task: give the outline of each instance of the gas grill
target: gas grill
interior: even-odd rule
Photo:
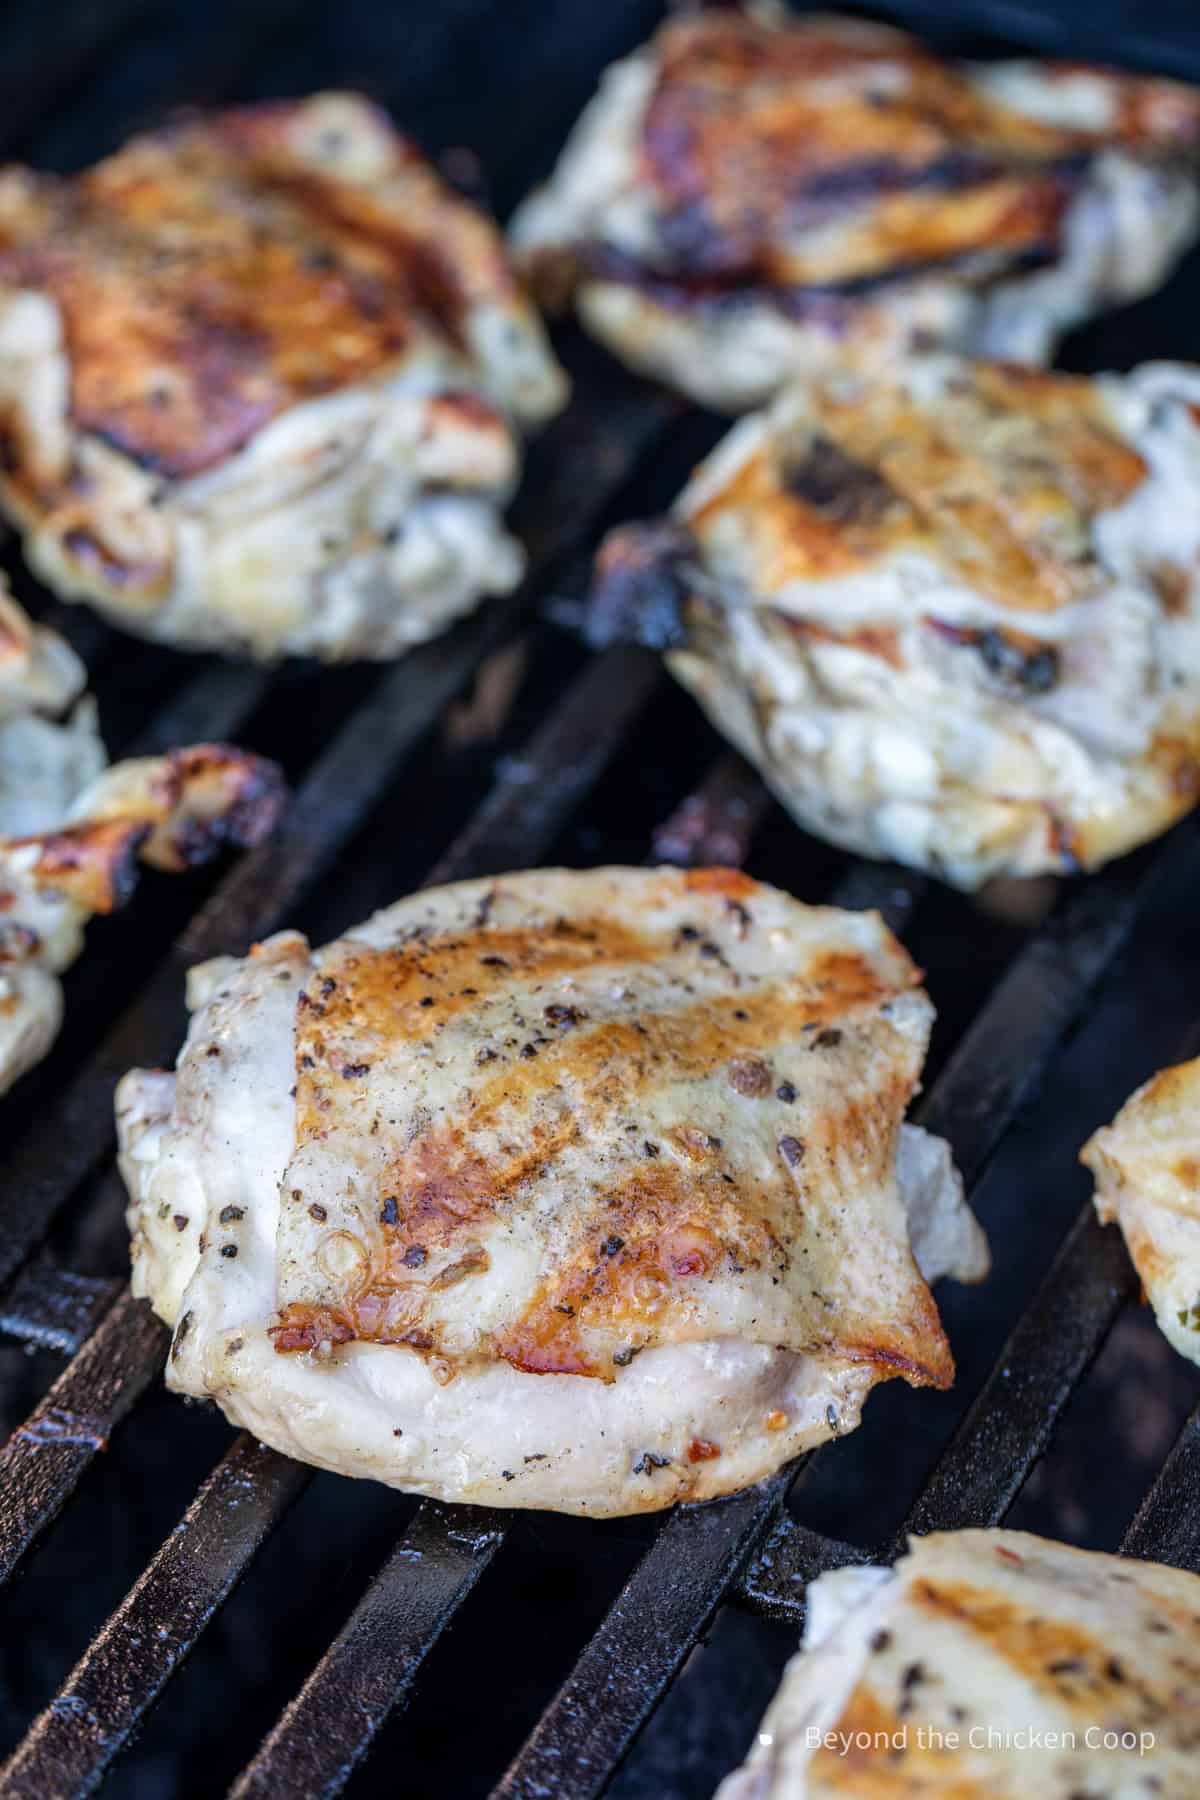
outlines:
[[[269,670],[180,656],[130,641],[41,591],[3,546],[18,596],[85,655],[114,756],[222,736],[281,760],[296,798],[276,839],[218,871],[144,885],[128,914],[95,924],[68,984],[67,1024],[56,1050],[0,1107],[0,1426],[11,1433],[0,1455],[0,1800],[80,1794],[310,1796],[341,1793],[516,1800],[700,1800],[743,1751],[802,1618],[805,1583],[827,1567],[895,1553],[907,1532],[1055,1518],[1046,1470],[1086,1439],[1079,1537],[1200,1571],[1200,1374],[1171,1356],[1146,1320],[1119,1233],[1098,1227],[1075,1156],[1082,1140],[1156,1066],[1198,1050],[1200,815],[1094,878],[968,900],[905,870],[849,861],[789,823],[645,651],[621,648],[589,658],[569,628],[603,527],[661,509],[722,425],[629,375],[569,327],[559,335],[575,401],[534,447],[513,516],[531,560],[525,586],[391,668]],[[740,862],[806,900],[878,907],[925,967],[940,1019],[918,1121],[948,1139],[993,1244],[997,1268],[981,1290],[938,1290],[960,1377],[950,1395],[881,1389],[857,1433],[740,1495],[654,1518],[600,1522],[441,1505],[313,1473],[160,1391],[166,1331],[126,1290],[122,1190],[113,1165],[112,1086],[128,1066],[171,1062],[182,1037],[185,969],[293,923],[319,942],[416,886],[559,860],[579,864],[660,859]],[[473,0],[428,7],[275,0],[11,2],[0,25],[0,152],[49,167],[79,166],[181,104],[245,100],[338,84],[364,86],[503,212],[546,167],[603,65],[652,30],[660,9],[644,0],[597,8],[516,0],[500,14]],[[912,4],[877,9],[953,48],[1102,56],[1200,81],[1200,29],[1170,4]],[[1200,353],[1194,320],[1200,261],[1195,254],[1165,292],[1072,339],[1068,364],[1087,369]],[[1112,1347],[1137,1339],[1143,1360],[1132,1388]]]

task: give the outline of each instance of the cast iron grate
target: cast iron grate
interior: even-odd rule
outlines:
[[[659,507],[717,428],[630,378],[568,332],[576,404],[535,449],[515,516],[531,551],[526,587],[393,668],[322,676],[192,662],[130,644],[48,599],[14,566],[19,592],[86,651],[113,748],[147,750],[198,735],[228,735],[284,757],[297,789],[280,838],[176,898],[156,889],[165,922],[155,930],[120,928],[79,967],[64,1043],[1,1117],[7,1137],[0,1206],[0,1333],[70,1358],[0,1454],[0,1583],[9,1582],[159,1374],[167,1334],[116,1278],[63,1266],[49,1246],[73,1200],[113,1213],[111,1086],[132,1062],[170,1061],[179,1039],[184,969],[206,955],[235,950],[307,910],[331,932],[413,885],[523,866],[563,853],[751,861],[772,810],[756,778],[670,698],[654,658],[623,649],[589,660],[545,619],[586,579],[586,555],[606,519]],[[1100,1231],[1086,1205],[1060,1244],[992,1369],[955,1400],[966,1411],[903,1491],[912,1496],[884,1541],[843,1543],[801,1522],[812,1461],[718,1504],[676,1511],[647,1530],[628,1578],[509,1766],[493,1770],[495,1796],[576,1800],[599,1794],[725,1600],[798,1624],[805,1581],[838,1562],[892,1552],[906,1531],[1000,1522],[1016,1499],[1135,1286],[1118,1234]],[[0,125],[3,151],[60,164],[85,160],[171,106],[362,79],[435,142],[467,139],[487,155],[508,201],[547,158],[602,63],[643,36],[658,8],[634,3],[566,30],[561,10],[515,5],[501,26],[468,0],[437,13],[216,0],[201,10],[126,0],[103,13],[77,0],[53,16],[22,0],[4,21],[20,95]],[[1031,1122],[1051,1156],[1074,1157],[1045,1110],[1069,1046],[1100,1030],[1088,1003],[1129,976],[1120,967],[1167,899],[1200,882],[1200,820],[1148,851],[1047,901],[1044,918],[995,952],[998,978],[961,1029],[917,1116],[949,1139],[971,1190],[979,1190],[1003,1142]],[[83,1795],[100,1783],[311,1476],[242,1434],[212,1470],[184,1515],[0,1770],[0,1796]],[[230,1790],[237,1795],[330,1795],[341,1791],[382,1726],[405,1706],[429,1656],[516,1528],[507,1514],[424,1502],[412,1509],[398,1541]],[[476,758],[444,816],[395,829],[414,768],[453,713],[498,678],[508,690],[496,730],[510,748],[489,767]],[[1124,1537],[1126,1550],[1200,1569],[1200,1409],[1190,1416]],[[782,878],[803,897],[878,908],[903,933],[932,902],[927,883],[901,870],[841,860],[791,832]],[[1178,328],[1200,272],[1195,262],[1164,298],[1093,334],[1085,359],[1131,362],[1142,352],[1188,354]],[[1106,5],[1106,53],[1200,77],[1200,42],[1179,43],[1148,9]],[[1087,52],[1065,12],[1006,6],[972,8],[971,31],[1017,34],[1032,47]],[[555,94],[541,118],[513,117],[503,91],[517,76]],[[963,934],[999,933],[980,912],[946,898]],[[1147,1044],[1130,1039],[1126,1088],[1146,1073]],[[940,9],[916,4],[891,10],[936,29]],[[578,1555],[587,1557],[596,1527],[577,1521]]]

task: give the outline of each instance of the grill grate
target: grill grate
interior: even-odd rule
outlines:
[[[98,1220],[119,1216],[111,1111],[112,1083],[133,1062],[170,1061],[180,1037],[184,970],[295,919],[336,929],[412,886],[533,864],[550,856],[741,860],[775,830],[773,873],[806,898],[879,908],[895,930],[917,929],[931,908],[979,940],[989,921],[907,871],[843,860],[780,824],[755,776],[714,740],[644,652],[619,649],[590,660],[536,616],[586,580],[586,553],[606,519],[661,506],[715,430],[569,337],[576,403],[535,448],[514,517],[531,550],[526,586],[389,670],[274,673],[178,658],[119,640],[89,615],[56,606],[14,567],[17,589],[86,654],[113,748],[141,754],[197,736],[230,736],[283,758],[298,787],[283,833],[221,876],[156,890],[163,927],[103,926],[73,977],[63,1044],[0,1114],[7,1140],[0,1242],[0,1334],[71,1359],[0,1453],[0,1585],[5,1584],[96,1466],[100,1451],[158,1379],[167,1334],[117,1279],[59,1265],[67,1206],[85,1194]],[[807,1579],[866,1552],[800,1522],[825,1456],[724,1501],[622,1528],[627,1579],[505,1772],[507,1744],[487,1777],[502,1800],[598,1796],[726,1599],[797,1626]],[[180,99],[214,100],[379,75],[390,10],[209,0],[203,12],[132,0],[101,11],[75,0],[55,13],[23,0],[5,18],[10,43],[28,49],[29,77],[3,123],[3,150],[57,163],[87,159]],[[1164,902],[1200,879],[1200,822],[1191,820],[1164,842],[1073,889],[1023,941],[947,1056],[918,1117],[950,1141],[969,1188],[987,1195],[993,1159],[1024,1129],[1068,1168],[1079,1139],[1056,1132],[1053,1098],[1071,1055],[1109,1026],[1085,1015],[1094,994],[1119,991]],[[98,1784],[311,1479],[309,1471],[240,1435],[215,1465],[183,1516],[0,1771],[0,1797],[86,1794]],[[528,1553],[528,1524],[517,1516],[403,1502],[395,1544],[231,1789],[236,1796],[337,1794],[386,1722],[404,1708],[443,1633],[484,1604],[473,1592],[505,1555]],[[927,1417],[931,1468],[914,1476],[904,1532],[1001,1521],[1019,1494],[1136,1285],[1117,1232],[1100,1230],[1088,1206],[1071,1224],[992,1368]],[[412,31],[381,83],[400,116],[455,130],[492,151],[502,192],[514,198],[608,58],[643,35],[658,9],[630,3],[591,23],[586,56],[529,4],[510,7],[479,123],[447,72],[478,67],[482,6],[460,0]],[[441,825],[422,818],[408,836],[378,830],[433,749],[448,712],[494,658],[519,645],[528,663],[491,777],[478,759]],[[1124,1549],[1200,1569],[1200,1407],[1189,1417],[1124,1538]],[[1200,76],[1200,47],[1154,36],[1152,11],[1109,3],[1106,52]],[[512,122],[497,98],[500,73],[555,88],[554,120]],[[1088,50],[1048,16],[1001,5],[990,17],[1041,48]],[[1114,1087],[1122,1093],[1149,1071],[1144,1038],[1115,1050]],[[617,1540],[607,1526],[570,1521],[572,1553],[584,1560]],[[1163,355],[1171,313],[1142,307],[1140,343]],[[1099,329],[1095,353],[1133,360],[1133,341]],[[859,1434],[867,1440],[889,1419],[879,1397]],[[892,9],[936,25],[934,7]],[[902,1534],[889,1530],[875,1553],[892,1554]]]

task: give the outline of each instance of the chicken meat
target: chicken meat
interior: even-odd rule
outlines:
[[[1200,1743],[1200,1577],[1166,1566],[1073,1548],[1019,1531],[965,1530],[915,1538],[894,1568],[846,1567],[821,1576],[809,1587],[803,1648],[790,1663],[744,1767],[721,1784],[716,1800],[875,1800],[1131,1800],[1193,1800]]]
[[[1160,1329],[1178,1352],[1200,1364],[1200,1062],[1199,1058],[1162,1071],[1133,1094],[1110,1125],[1094,1133],[1080,1155],[1096,1180],[1096,1211],[1103,1223],[1118,1223]]]
[[[588,623],[597,644],[632,635],[667,651],[669,665],[803,825],[843,848],[920,867],[968,889],[992,876],[1088,870],[1165,830],[1200,798],[1200,369],[1167,363],[1090,379],[939,353],[915,357],[885,379],[840,375],[785,391],[767,411],[741,419],[689,482],[667,521],[616,530],[601,552]]]
[[[60,1028],[64,1002],[59,975],[79,955],[88,918],[124,904],[136,883],[138,860],[166,870],[179,870],[206,860],[223,844],[252,845],[270,833],[282,807],[284,785],[274,764],[224,744],[203,744],[108,766],[93,700],[84,694],[86,669],[59,634],[31,622],[0,582],[0,1093],[46,1055]]]
[[[566,383],[489,221],[450,190],[378,109],[353,94],[329,93],[195,117],[137,139],[83,174],[64,179],[13,167],[0,174],[0,503],[22,532],[29,561],[64,597],[86,599],[127,630],[184,647],[233,649],[260,657],[387,658],[434,634],[481,599],[513,588],[524,562],[500,515],[519,473],[518,427],[541,422],[563,404]]]
[[[720,409],[737,411],[762,403],[788,378],[823,372],[834,360],[870,368],[894,367],[913,347],[933,345],[1044,362],[1065,330],[1098,311],[1153,290],[1196,234],[1200,93],[1176,82],[1081,66],[1021,61],[974,66],[947,61],[902,32],[866,22],[755,5],[685,10],[667,20],[650,43],[609,69],[548,182],[517,212],[510,237],[519,263],[549,305],[572,296],[585,325],[629,363]]]
[[[294,931],[192,972],[190,1031],[175,1072],[132,1071],[117,1090],[120,1159],[129,1195],[135,1288],[174,1330],[166,1377],[177,1391],[210,1399],[267,1443],[311,1463],[440,1498],[599,1515],[633,1513],[723,1493],[752,1482],[812,1445],[853,1428],[870,1388],[888,1377],[945,1388],[954,1365],[927,1283],[942,1273],[981,1278],[988,1255],[943,1143],[900,1121],[920,1075],[932,1013],[912,963],[876,915],[807,907],[732,870],[531,871],[419,893],[317,952]]]

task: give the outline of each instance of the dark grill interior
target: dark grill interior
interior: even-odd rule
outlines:
[[[1003,915],[898,870],[848,862],[786,821],[645,652],[618,650],[590,660],[566,629],[602,525],[661,508],[721,426],[628,376],[569,329],[560,338],[576,401],[534,449],[514,516],[532,558],[526,587],[393,668],[274,672],[152,651],[49,599],[4,550],[19,597],[86,655],[113,755],[223,735],[283,761],[296,801],[278,838],[218,873],[146,883],[129,913],[96,925],[68,983],[67,1026],[54,1053],[0,1108],[0,1423],[0,1578],[7,1583],[0,1644],[0,1794],[35,1798],[107,1790],[136,1796],[360,1793],[563,1798],[615,1793],[700,1800],[744,1750],[801,1618],[803,1583],[826,1566],[894,1549],[905,1532],[1002,1520],[1200,1569],[1200,1374],[1171,1355],[1141,1308],[1119,1234],[1094,1223],[1077,1146],[1152,1069],[1188,1051],[1199,959],[1200,817],[1087,883],[1030,889]],[[174,1060],[187,965],[294,923],[319,942],[418,884],[548,862],[638,861],[652,855],[738,861],[806,899],[879,906],[925,967],[940,1019],[920,1120],[949,1139],[992,1240],[997,1267],[983,1289],[938,1292],[960,1373],[951,1395],[881,1390],[858,1433],[747,1493],[661,1518],[603,1523],[448,1507],[310,1473],[161,1391],[165,1331],[126,1294],[123,1196],[112,1163],[112,1083],[128,1066]],[[56,168],[80,165],[181,103],[247,99],[340,83],[366,86],[434,150],[471,146],[450,165],[505,211],[549,161],[602,64],[646,35],[660,9],[631,0],[604,8],[452,0],[438,9],[255,0],[14,3],[0,28],[7,77],[0,152]],[[943,7],[917,1],[889,10],[955,46],[1103,55],[1200,79],[1200,30],[1171,5]],[[1084,370],[1195,353],[1196,255],[1164,293],[1073,339],[1067,362]]]

